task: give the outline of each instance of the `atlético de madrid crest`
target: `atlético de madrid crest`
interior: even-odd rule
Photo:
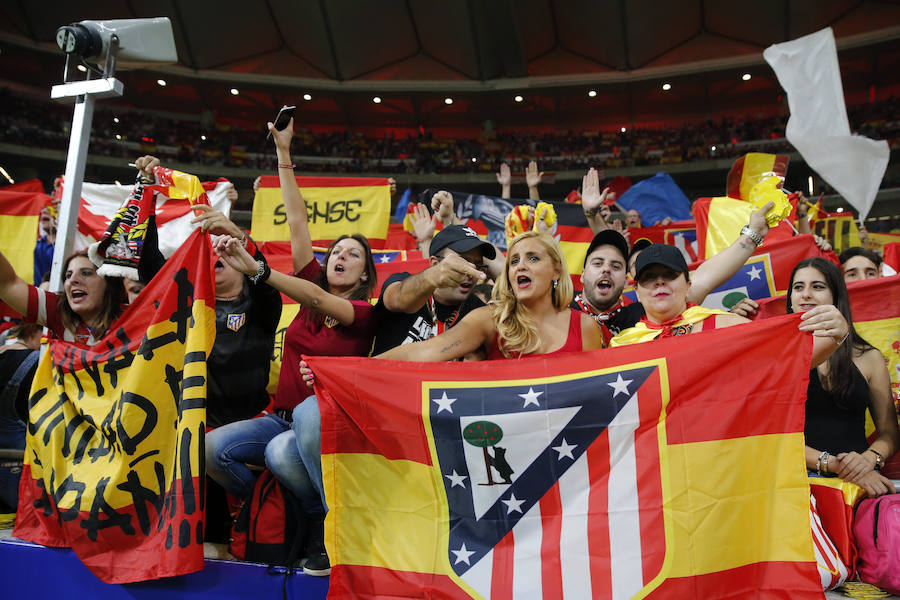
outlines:
[[[240,313],[238,314],[228,314],[227,319],[226,325],[228,329],[236,332],[242,327],[245,322],[245,313]]]
[[[656,585],[666,552],[660,460],[660,441],[664,426],[662,370],[655,364],[642,363],[638,366],[540,379],[514,381],[426,384],[431,432],[435,444],[434,468],[440,470],[449,512],[448,560],[461,585],[483,597],[629,598]]]

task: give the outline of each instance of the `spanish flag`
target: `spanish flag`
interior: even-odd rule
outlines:
[[[823,598],[809,523],[809,488],[803,458],[804,402],[812,337],[799,331],[795,315],[720,331],[589,353],[572,353],[563,360],[543,358],[475,363],[401,363],[360,358],[306,358],[316,374],[316,390],[322,414],[322,465],[327,504],[326,543],[333,566],[328,594],[335,599],[362,598]],[[755,351],[735,355],[735,338]],[[747,456],[766,456],[763,470]]]
[[[26,274],[29,281],[34,270],[34,250],[38,235],[40,210],[52,201],[52,197],[39,192],[0,191],[0,249],[12,265],[16,273]]]
[[[342,234],[360,233],[366,236],[373,248],[382,248],[387,237],[390,214],[390,187],[387,178],[343,177],[296,177],[306,204],[310,234],[314,244],[327,245]],[[263,176],[253,204],[251,230],[254,239],[260,241],[289,241],[290,237],[278,177],[274,176]]]
[[[737,159],[733,164],[727,178],[727,196],[734,199],[749,200],[752,187],[763,180],[766,175],[773,173],[783,178],[785,176],[790,158],[786,155],[779,155],[751,152]]]
[[[749,202],[728,197],[717,197],[713,198],[698,198],[692,208],[696,224],[696,232],[699,257],[705,259],[717,254],[732,244],[738,237],[743,226],[748,225],[752,210]],[[776,241],[789,238],[795,233],[786,219],[770,230],[763,245]]]
[[[54,339],[40,363],[30,393],[26,459],[21,478],[15,536],[49,547],[71,547],[92,573],[106,583],[136,582],[193,572],[203,568],[204,478],[204,451],[206,386],[206,360],[216,333],[211,251],[207,235],[195,232],[94,347]]]

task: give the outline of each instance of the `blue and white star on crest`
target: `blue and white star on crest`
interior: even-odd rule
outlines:
[[[452,569],[461,577],[471,568],[474,573],[487,568],[477,565],[524,518],[533,518],[535,507],[569,469],[588,460],[585,453],[613,422],[620,423],[619,414],[637,415],[636,407],[622,413],[623,408],[639,401],[640,390],[656,366],[642,366],[603,373],[569,377],[562,380],[537,380],[519,385],[503,385],[499,382],[463,382],[426,386],[430,409],[429,421],[434,440],[435,468],[440,470],[449,508],[450,528],[447,552]],[[656,401],[660,401],[656,385]]]

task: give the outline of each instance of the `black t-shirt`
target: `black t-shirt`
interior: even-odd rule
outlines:
[[[0,415],[9,418],[17,417],[25,422],[27,413],[27,402],[29,395],[32,381],[38,365],[36,360],[23,379],[12,397],[9,405],[0,406]],[[9,349],[0,353],[0,381],[4,383],[2,389],[5,393],[10,380],[24,360],[36,350],[26,349]]]
[[[432,301],[426,302],[424,306],[414,313],[394,312],[387,309],[383,302],[384,292],[391,284],[402,281],[411,276],[410,272],[392,274],[383,284],[379,300],[375,307],[377,327],[372,354],[374,356],[401,345],[429,339],[437,334],[437,325],[432,309]],[[437,320],[447,327],[451,326],[456,319],[459,307],[448,306],[434,301],[433,305]]]
[[[245,291],[238,299],[226,302],[216,301],[216,339],[208,359],[207,421],[209,426],[216,427],[255,416],[268,405],[269,399],[266,389],[274,345],[275,334],[282,310],[281,296],[277,290],[264,283],[254,284],[245,278]]]
[[[607,328],[613,337],[622,331],[636,325],[645,314],[642,304],[636,301],[625,305],[622,298],[612,309],[598,313],[582,298],[582,294],[578,293],[570,304],[570,308],[584,312],[594,317],[599,323]]]

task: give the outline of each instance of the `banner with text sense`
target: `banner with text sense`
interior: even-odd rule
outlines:
[[[387,234],[390,215],[390,190],[388,180],[384,178],[310,177],[296,177],[306,204],[310,234],[313,241],[324,245],[344,234],[360,233],[366,236],[374,247],[382,247]],[[251,228],[251,233],[256,241],[289,241],[290,234],[278,176],[262,176],[253,204]]]

